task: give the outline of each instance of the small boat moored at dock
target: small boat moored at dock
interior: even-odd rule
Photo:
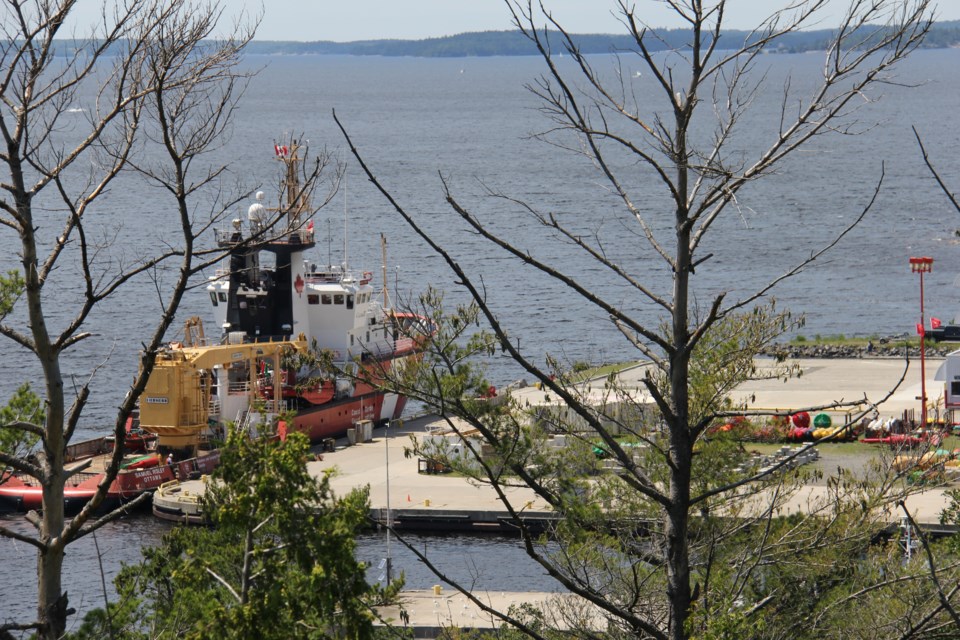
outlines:
[[[167,465],[158,454],[128,453],[124,455],[120,469],[108,489],[100,509],[105,510],[114,508],[134,499],[143,493],[153,491],[164,483],[180,478],[188,478],[211,472],[219,460],[219,452],[201,448],[196,456]],[[67,515],[76,514],[92,498],[103,479],[113,450],[113,438],[102,437],[69,445],[67,449],[67,470],[84,468],[70,477],[64,490],[64,504]],[[35,479],[24,474],[16,473],[0,479],[0,512],[24,512],[42,509],[43,500],[42,486]]]
[[[207,520],[203,510],[203,497],[209,477],[205,476],[201,479],[182,482],[176,480],[165,483],[158,488],[153,497],[153,514],[157,517],[165,520],[187,524],[207,524]]]

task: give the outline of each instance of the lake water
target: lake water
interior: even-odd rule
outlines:
[[[610,194],[597,171],[582,158],[529,138],[549,125],[525,86],[543,70],[536,58],[400,59],[337,57],[268,57],[249,60],[262,71],[253,79],[220,155],[235,162],[230,177],[250,188],[256,179],[269,194],[277,176],[271,146],[291,133],[308,137],[313,148],[337,149],[348,165],[345,189],[332,205],[315,217],[318,234],[317,262],[341,261],[345,242],[352,266],[380,273],[379,233],[388,237],[391,288],[406,299],[430,285],[446,290],[451,302],[465,299],[449,271],[360,174],[330,116],[334,108],[366,160],[395,198],[484,284],[506,327],[533,359],[542,362],[546,352],[567,360],[608,361],[635,357],[602,314],[584,307],[568,292],[470,234],[444,201],[441,173],[458,199],[480,218],[535,255],[550,259],[590,288],[610,297],[648,322],[657,323],[656,310],[585,257],[547,233],[507,199],[489,197],[490,190],[522,200],[601,240],[608,254],[657,292],[669,292],[671,278]],[[886,175],[880,195],[869,217],[832,252],[774,292],[780,304],[808,317],[803,334],[911,334],[918,319],[918,282],[907,266],[909,255],[934,256],[934,272],[925,276],[927,312],[946,320],[958,314],[959,214],[952,210],[925,169],[910,126],[917,126],[947,183],[960,186],[960,92],[958,50],[921,51],[899,68],[899,83],[885,86],[881,100],[859,105],[860,136],[817,139],[768,180],[751,185],[717,225],[703,251],[715,256],[698,270],[693,285],[702,308],[721,290],[733,299],[774,278],[852,221],[868,201],[883,169]],[[135,370],[137,348],[160,308],[156,293],[147,278],[121,296],[94,311],[87,329],[95,333],[66,359],[66,370],[82,382],[96,369],[92,397],[77,438],[104,434]],[[117,240],[108,255],[124,261],[155,250],[172,224],[158,191],[129,180],[116,185],[88,229]],[[794,87],[810,86],[821,69],[820,55],[803,54],[764,57],[768,81],[754,104],[760,120],[747,119],[733,144],[746,153],[767,139],[777,125],[781,81],[791,73]],[[1,619],[29,608],[33,592],[34,555],[23,544],[0,541],[4,590]],[[118,560],[136,560],[140,545],[155,542],[166,526],[136,517],[107,527],[97,535],[109,576]],[[69,551],[66,570],[73,605],[98,606],[99,573],[92,539]],[[619,161],[632,193],[658,232],[669,232],[671,221],[660,186],[638,166]],[[47,295],[54,327],[68,322],[75,297],[70,258],[56,275],[66,281]],[[512,588],[516,573],[537,575],[537,568],[513,560],[484,563],[493,588]],[[0,380],[5,395],[24,378],[37,378],[31,361],[5,341],[0,353],[18,372]],[[196,314],[211,322],[204,291],[196,291],[185,302],[177,322]],[[489,376],[499,385],[521,376],[509,361],[493,358]],[[17,267],[17,248],[7,234],[0,235],[0,271]],[[471,538],[448,547],[452,559],[477,546],[483,555],[516,548],[505,542],[492,552]],[[628,58],[623,71],[640,96],[653,93],[646,75],[634,79]],[[606,74],[615,72],[609,57],[592,59]],[[51,237],[60,231],[60,223],[41,229]],[[523,589],[545,585],[523,578]],[[363,541],[376,557],[378,541]],[[237,217],[245,217],[246,203],[237,206]]]
[[[659,310],[587,258],[545,231],[517,206],[488,194],[488,189],[526,202],[601,240],[608,255],[656,292],[669,293],[672,278],[613,198],[595,168],[581,157],[529,138],[550,126],[525,86],[543,69],[537,58],[411,59],[305,56],[252,58],[250,65],[260,68],[237,112],[232,135],[219,152],[234,164],[226,182],[276,193],[277,167],[271,147],[289,133],[306,136],[313,148],[335,150],[349,165],[341,196],[314,218],[318,231],[317,263],[342,261],[345,234],[351,265],[380,274],[380,232],[387,236],[390,288],[408,300],[429,285],[444,289],[452,302],[465,297],[445,266],[372,188],[350,157],[330,115],[334,108],[369,165],[400,203],[453,254],[468,273],[483,280],[494,308],[528,355],[540,363],[548,352],[563,359],[602,362],[635,356],[603,314],[576,301],[569,292],[471,234],[444,201],[440,173],[460,201],[494,229],[655,326]],[[869,217],[831,253],[773,291],[781,306],[806,315],[805,335],[911,333],[918,318],[918,281],[907,265],[909,255],[934,256],[934,271],[925,277],[927,313],[947,320],[960,314],[958,295],[960,214],[952,210],[924,166],[910,127],[917,126],[944,178],[960,185],[960,159],[955,152],[960,132],[957,50],[921,51],[900,68],[900,81],[912,86],[887,85],[877,101],[858,105],[861,135],[816,139],[768,180],[756,182],[740,193],[739,204],[717,222],[700,255],[713,254],[692,279],[697,302],[703,308],[722,290],[730,301],[781,274],[851,222],[866,204],[885,167],[883,189]],[[82,381],[96,368],[91,399],[80,426],[81,437],[103,434],[135,371],[137,349],[161,308],[150,279],[144,279],[92,313],[87,329],[94,333],[65,358],[65,369]],[[88,234],[118,239],[107,255],[126,262],[155,252],[162,238],[177,233],[158,189],[129,179],[116,184],[88,222]],[[767,141],[776,126],[782,80],[791,73],[794,87],[807,87],[820,72],[819,54],[766,56],[766,85],[754,104],[758,119],[745,119],[733,147],[748,151]],[[673,222],[661,188],[648,173],[619,159],[634,201],[648,214],[654,230],[668,232]],[[61,328],[73,314],[75,261],[68,255],[55,275],[64,285],[48,288],[51,325]],[[0,394],[36,374],[30,359],[5,340],[0,347],[5,362],[17,362],[23,373],[0,380]],[[204,291],[187,296],[176,323],[195,314],[212,323]],[[494,358],[490,364],[492,381],[499,386],[521,375],[508,360]],[[0,269],[17,267],[17,247],[7,232],[0,235]],[[629,80],[655,96],[646,76]],[[61,232],[59,221],[40,230],[50,238]],[[609,57],[594,57],[598,69],[613,68]],[[245,218],[247,202],[236,206],[236,217]]]
[[[486,535],[444,535],[436,536],[406,535],[405,540],[435,563],[440,570],[477,589],[496,591],[558,590],[544,570],[529,559],[517,539]],[[82,613],[104,605],[104,589],[100,578],[102,567],[108,595],[114,596],[112,581],[123,563],[134,563],[140,560],[142,546],[159,544],[161,536],[175,526],[145,513],[137,513],[113,522],[69,547],[65,564],[63,582],[72,606]],[[0,593],[0,620],[28,617],[34,613],[36,604],[35,554],[31,546],[3,539],[0,543],[0,558],[4,559],[0,575],[3,580],[3,589]],[[403,574],[406,588],[426,590],[441,581],[405,546],[393,536],[390,546],[394,579]],[[369,532],[358,536],[358,558],[368,564],[368,581],[384,581],[383,559],[387,556],[386,533]],[[1,523],[21,533],[29,534],[31,526],[22,519],[4,518]]]

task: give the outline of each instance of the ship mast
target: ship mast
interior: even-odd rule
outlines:
[[[275,144],[275,152],[277,160],[283,162],[285,169],[282,188],[285,193],[285,204],[279,212],[287,214],[287,226],[283,233],[299,233],[302,241],[303,237],[304,216],[312,215],[309,184],[301,187],[300,181],[301,161],[300,151],[302,146],[300,140],[291,137],[289,145]],[[312,235],[312,223],[307,228],[307,233]]]
[[[299,179],[300,155],[299,157],[300,144],[298,140],[292,139],[289,147],[281,146],[278,155],[279,159],[284,163],[286,170],[285,184],[289,230],[299,230],[302,223],[301,217],[304,212],[309,211],[309,196],[305,189],[301,189]]]

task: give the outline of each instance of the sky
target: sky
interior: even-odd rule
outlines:
[[[245,10],[264,14],[256,39],[306,41],[329,40],[340,42],[370,39],[418,39],[451,35],[467,32],[511,29],[511,18],[503,0],[222,0],[228,16],[236,16]],[[576,33],[621,33],[623,28],[612,13],[618,4],[613,0],[545,0],[546,5],[565,28]],[[787,0],[728,0],[726,22],[728,28],[750,29],[774,7],[787,5]],[[675,14],[665,6],[662,0],[633,0],[638,12],[649,25],[657,27],[678,27],[682,25]],[[938,20],[960,19],[960,0],[939,0]],[[831,27],[850,0],[834,0],[830,11],[825,14],[824,27]],[[79,10],[93,19],[100,11],[101,0],[81,0]]]

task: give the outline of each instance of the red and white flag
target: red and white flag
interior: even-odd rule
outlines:
[[[940,328],[942,323],[941,323],[940,319],[939,319],[935,317],[931,317],[931,327],[932,329],[936,329]]]
[[[917,334],[921,336],[925,335],[924,325],[920,323],[917,323],[916,326]]]

